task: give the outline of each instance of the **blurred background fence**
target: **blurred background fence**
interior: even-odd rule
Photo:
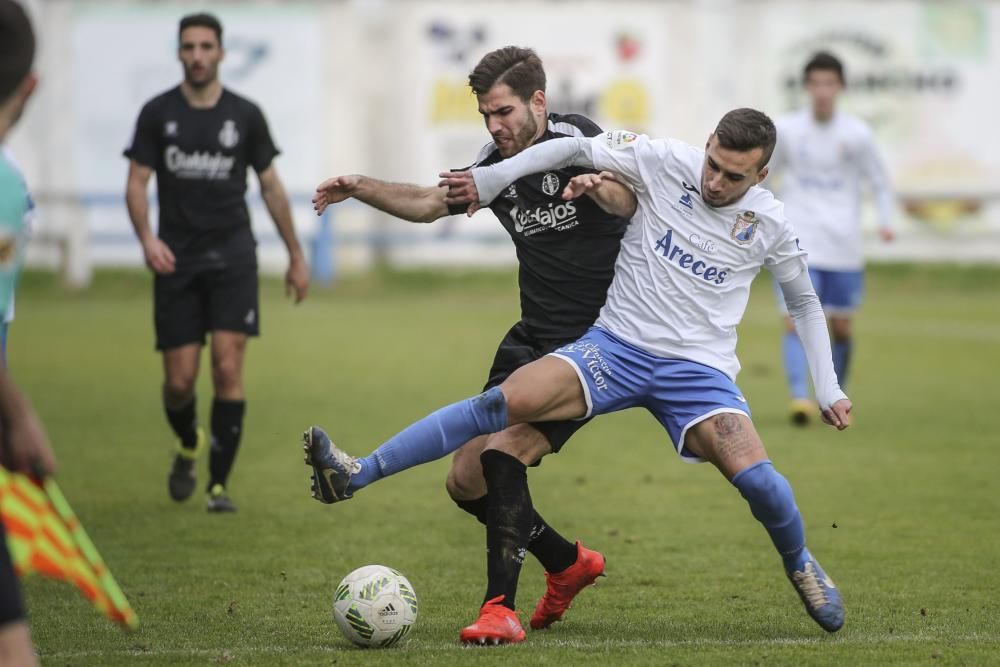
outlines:
[[[702,143],[725,110],[752,105],[775,116],[805,103],[798,82],[803,61],[817,48],[832,50],[846,62],[849,83],[841,107],[865,118],[874,128],[890,167],[897,195],[898,242],[884,246],[868,233],[868,256],[877,259],[1000,263],[1000,134],[995,119],[1000,99],[1000,2],[746,0],[593,2],[584,0],[433,1],[351,0],[324,2],[179,2],[26,0],[41,35],[39,71],[43,81],[31,110],[9,140],[39,205],[29,263],[61,270],[70,286],[86,286],[94,266],[141,266],[142,257],[127,217],[123,196],[127,162],[120,154],[130,140],[138,110],[147,99],[181,81],[176,55],[177,21],[185,13],[210,10],[223,20],[226,57],[221,70],[224,84],[262,105],[282,154],[275,163],[293,199],[296,224],[321,280],[381,263],[396,265],[455,265],[514,264],[513,249],[489,211],[427,225],[409,225],[357,204],[338,205],[324,220],[312,215],[310,195],[321,178],[342,173],[363,173],[390,180],[432,184],[442,169],[467,166],[488,138],[466,83],[467,73],[484,53],[507,43],[535,47],[547,67],[550,111],[585,113],[607,128],[624,128]],[[284,251],[251,180],[251,204],[262,267],[271,271],[285,266]]]

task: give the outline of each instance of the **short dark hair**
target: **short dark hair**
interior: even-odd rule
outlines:
[[[222,44],[222,35],[223,29],[220,21],[214,15],[207,13],[197,13],[184,16],[180,21],[178,32],[178,40],[184,30],[190,27],[204,27],[212,29],[216,34],[220,47]]]
[[[761,148],[763,153],[758,165],[762,169],[768,162],[773,152],[776,141],[776,129],[774,123],[766,114],[751,108],[739,108],[726,113],[718,124],[714,133],[720,145],[725,149],[743,152],[748,152],[756,148]]]
[[[34,34],[31,23],[22,6],[13,0],[0,0],[0,103],[6,102],[26,78],[32,68],[36,46]]]
[[[469,84],[474,94],[479,95],[486,93],[494,86],[501,83],[507,84],[520,99],[527,102],[536,90],[546,91],[546,77],[542,62],[534,50],[515,46],[508,46],[490,52],[482,58],[469,75]]]
[[[833,71],[838,77],[841,84],[845,83],[844,67],[840,59],[828,52],[821,51],[814,54],[806,64],[803,70],[803,83],[807,80],[811,72],[816,71]]]

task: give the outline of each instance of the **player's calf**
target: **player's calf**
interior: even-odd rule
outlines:
[[[734,476],[732,482],[747,501],[755,518],[763,524],[782,558],[786,573],[799,594],[810,616],[825,630],[832,632],[839,630],[844,621],[844,606],[838,590],[806,548],[803,523],[790,486],[786,479],[776,471],[770,461],[766,460],[749,466]]]

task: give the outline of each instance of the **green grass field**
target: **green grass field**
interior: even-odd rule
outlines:
[[[599,418],[529,476],[536,506],[561,532],[607,554],[609,576],[583,593],[565,621],[515,647],[463,650],[456,641],[459,629],[473,620],[485,586],[483,529],[451,503],[443,489],[447,460],[406,472],[365,490],[350,502],[329,508],[310,500],[299,435],[311,423],[323,424],[347,451],[362,455],[425,412],[479,391],[499,338],[517,317],[516,279],[512,273],[469,274],[393,273],[346,280],[331,290],[316,290],[301,307],[288,304],[277,281],[263,284],[263,337],[250,346],[246,376],[248,411],[244,440],[229,490],[241,511],[233,516],[207,516],[201,495],[180,506],[168,500],[165,481],[173,441],[159,404],[160,358],[153,352],[149,278],[139,273],[99,274],[92,290],[64,293],[49,274],[26,275],[10,342],[11,370],[44,419],[60,460],[58,480],[137,611],[142,628],[126,635],[98,614],[67,584],[34,578],[25,582],[35,641],[45,665],[369,665],[566,664],[588,660],[631,665],[983,665],[1000,663],[1000,432],[997,427],[1000,360],[1000,268],[873,267],[861,317],[850,394],[856,405],[855,425],[843,434],[819,425],[800,431],[785,423],[786,400],[779,353],[780,326],[767,280],[758,280],[740,335],[741,382],[770,455],[795,488],[811,548],[842,589],[849,612],[846,628],[829,637],[806,616],[764,532],[737,493],[712,467],[681,464],[654,418],[639,409]],[[340,637],[329,614],[334,588],[344,574],[368,562],[388,564],[408,575],[420,599],[420,617],[406,644],[386,651],[360,651]],[[527,617],[544,587],[542,569],[531,559],[524,565],[518,602]],[[199,413],[206,423],[212,387],[202,372]]]

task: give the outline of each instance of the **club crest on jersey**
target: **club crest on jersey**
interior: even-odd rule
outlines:
[[[226,120],[223,125],[218,137],[220,144],[225,148],[233,148],[239,142],[239,134],[233,120]]]
[[[559,179],[553,172],[547,172],[542,179],[542,190],[546,195],[553,196],[559,191],[560,183]]]
[[[736,221],[731,231],[731,238],[741,245],[747,245],[752,243],[759,222],[754,211],[749,210],[738,213]]]
[[[164,126],[164,136],[169,137],[176,137],[178,132],[178,125],[177,121],[170,120],[166,122]]]

